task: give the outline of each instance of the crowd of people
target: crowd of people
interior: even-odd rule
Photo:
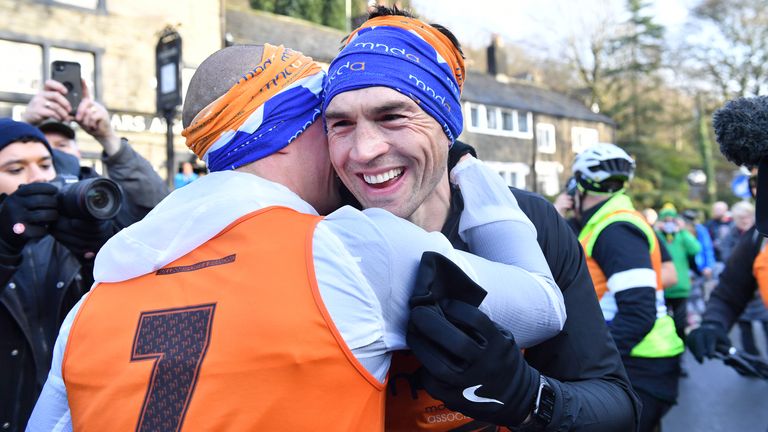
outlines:
[[[738,321],[746,352],[757,355],[751,321],[768,322],[757,288],[768,291],[768,255],[755,228],[755,208],[747,202],[713,204],[711,220],[691,208],[680,212],[672,205],[637,211],[628,193],[636,160],[615,144],[598,144],[575,156],[569,188],[552,203],[536,194],[507,186],[495,172],[479,160],[472,145],[458,140],[464,126],[460,100],[466,73],[461,45],[447,28],[420,20],[401,10],[378,6],[348,38],[326,72],[308,56],[281,45],[234,45],[213,53],[198,67],[189,85],[182,112],[185,142],[209,171],[198,178],[189,162],[175,177],[172,193],[150,164],[111,128],[106,108],[87,94],[74,112],[60,83],[50,79],[28,105],[21,121],[0,118],[0,319],[6,353],[1,363],[0,424],[4,430],[299,430],[527,430],[654,431],[676,400],[686,344],[699,362],[730,343],[727,330]],[[105,174],[119,189],[119,208],[107,217],[66,210],[56,178],[101,179],[93,169],[81,166],[74,124],[101,144]]]

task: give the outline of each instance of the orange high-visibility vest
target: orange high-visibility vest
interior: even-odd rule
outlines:
[[[760,239],[760,249],[753,263],[753,275],[755,278],[763,302],[768,308],[768,248],[764,239]]]
[[[314,272],[312,249],[313,231],[320,217],[301,214],[288,208],[273,207],[244,216],[203,245],[156,272],[119,283],[103,283],[95,287],[81,307],[72,327],[62,365],[74,430],[263,431],[333,430],[338,431],[383,430],[384,386],[364,369],[350,352],[333,323],[319,293]]]
[[[621,221],[630,223],[643,231],[648,238],[651,261],[653,269],[656,275],[656,290],[663,290],[661,278],[661,259],[660,246],[656,237],[652,229],[643,218],[642,214],[634,210],[626,209],[619,209],[606,214],[600,221],[606,223],[598,229],[584,233],[580,237],[580,241],[585,252],[588,270],[593,282],[599,300],[608,291],[607,280],[604,273],[592,256],[592,248],[594,245],[595,239],[602,231],[606,227],[612,223]]]
[[[661,259],[660,246],[656,235],[640,213],[634,210],[628,197],[622,194],[617,194],[606,202],[600,210],[592,216],[580,233],[578,238],[584,250],[589,273],[593,281],[598,298],[601,299],[608,290],[606,276],[592,255],[593,249],[597,239],[602,230],[615,222],[626,222],[632,224],[643,232],[648,240],[650,257],[656,277],[656,308],[657,316],[653,327],[639,343],[635,345],[630,353],[632,357],[653,358],[665,358],[680,355],[684,350],[684,343],[676,334],[673,320],[666,312],[663,296],[663,287],[661,277]]]

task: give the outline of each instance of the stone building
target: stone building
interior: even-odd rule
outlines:
[[[563,94],[548,90],[529,79],[514,79],[507,75],[507,59],[501,41],[495,36],[486,52],[478,55],[473,59],[474,71],[469,71],[462,97],[464,108],[465,129],[460,138],[476,147],[479,157],[494,166],[510,185],[552,196],[560,192],[570,174],[570,169],[574,156],[592,145],[602,142],[614,142],[616,124],[611,118],[592,111],[580,101]]]
[[[3,66],[0,70],[0,116],[20,117],[25,105],[42,86],[42,82],[50,76],[50,63],[55,60],[75,61],[81,64],[82,76],[96,96],[109,110],[112,124],[119,134],[128,138],[136,149],[149,159],[160,173],[165,177],[166,143],[165,121],[156,113],[155,100],[156,77],[155,64],[155,48],[161,31],[167,26],[173,26],[182,37],[182,82],[186,84],[197,66],[211,53],[223,46],[222,15],[222,2],[217,0],[111,0],[0,0],[0,56]],[[86,161],[99,168],[100,146],[81,130],[77,136]],[[174,147],[177,161],[188,160],[191,154],[184,145],[180,122],[176,120]]]
[[[168,0],[163,2],[140,0],[0,0],[0,55],[4,59],[0,74],[0,116],[20,116],[26,104],[50,74],[50,63],[55,60],[78,61],[82,66],[84,79],[110,111],[112,124],[119,134],[128,137],[135,147],[165,176],[166,147],[165,122],[155,111],[155,48],[160,32],[167,26],[173,26],[182,37],[182,83],[183,91],[197,66],[210,54],[226,44],[279,42],[301,51],[327,66],[338,51],[345,32],[297,19],[251,10],[248,0]],[[553,195],[561,189],[575,154],[596,143],[614,141],[615,125],[610,118],[592,111],[578,101],[530,82],[512,79],[506,75],[506,57],[496,38],[485,54],[467,60],[470,67],[463,94],[465,126],[461,139],[475,146],[481,158],[494,166],[510,185]],[[79,141],[87,161],[99,168],[99,145],[84,133],[79,133]],[[174,123],[176,164],[195,158],[184,146],[179,120]]]

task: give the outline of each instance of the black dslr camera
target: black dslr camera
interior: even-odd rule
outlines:
[[[113,218],[119,211],[122,205],[122,192],[118,184],[108,178],[98,177],[81,180],[74,176],[68,175],[59,175],[50,182],[59,189],[57,196],[59,212],[67,217],[90,220],[105,220]]]

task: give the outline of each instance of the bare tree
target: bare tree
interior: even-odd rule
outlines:
[[[764,0],[702,0],[692,11],[693,21],[689,26],[694,30],[680,52],[687,60],[692,75],[703,78],[711,89],[717,91],[724,100],[742,96],[763,94],[766,90],[766,80],[768,76],[768,3]]]
[[[616,69],[615,60],[610,53],[611,42],[620,30],[620,23],[617,12],[610,5],[609,1],[604,0],[599,8],[594,9],[593,13],[571,15],[571,26],[564,42],[564,51],[566,59],[572,64],[587,94],[586,104],[591,107],[604,107],[608,93],[612,91],[616,83],[612,76],[611,70]]]

